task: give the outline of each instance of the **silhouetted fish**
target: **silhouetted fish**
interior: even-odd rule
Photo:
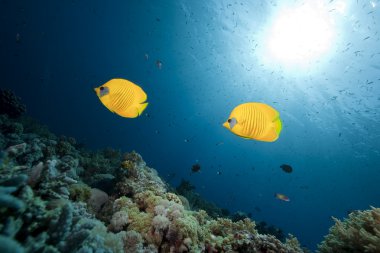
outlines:
[[[200,164],[196,163],[197,164],[192,165],[192,169],[191,167],[192,173],[196,173],[200,171],[201,169],[201,168]]]
[[[292,173],[293,170],[291,166],[286,164],[283,164],[279,167],[282,168],[283,171],[287,173]]]

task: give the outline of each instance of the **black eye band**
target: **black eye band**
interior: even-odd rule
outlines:
[[[105,89],[104,88],[103,86],[101,87],[100,88],[101,91]]]
[[[228,119],[228,123],[231,123],[231,119]]]

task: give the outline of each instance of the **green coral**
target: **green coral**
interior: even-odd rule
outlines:
[[[248,218],[235,222],[229,219],[221,218],[216,219],[209,222],[207,226],[209,230],[209,237],[207,242],[211,247],[220,251],[228,251],[237,250],[249,246],[252,242],[253,235],[257,235],[257,231],[255,229],[255,223]]]
[[[128,171],[132,171],[134,168],[134,164],[136,164],[131,161],[127,160],[123,161],[122,160],[121,166],[122,168]]]
[[[81,183],[77,183],[79,184],[73,184],[69,186],[70,199],[71,199],[74,201],[78,201],[87,202],[87,201],[91,196],[91,189],[88,185]]]
[[[289,234],[288,237],[285,242],[285,246],[293,251],[295,251],[295,252],[301,248],[301,246],[297,238],[291,234]],[[306,251],[308,250],[304,249],[305,252],[308,252]]]
[[[235,222],[234,222],[229,219],[221,218],[216,219],[218,220],[214,220],[210,222],[209,226],[210,230],[214,235],[225,236],[237,233],[238,232],[243,231],[247,232],[251,234],[257,234],[257,232],[255,229],[255,223],[249,219],[247,217],[246,219]]]
[[[148,190],[148,191],[141,192],[136,194],[134,197],[134,199],[137,204],[139,208],[147,212],[153,213],[154,211],[155,206],[159,204],[159,202],[163,199],[159,196],[155,195],[153,191]]]
[[[205,230],[201,227],[197,219],[188,213],[185,215],[174,220],[175,221],[171,224],[174,225],[179,230],[181,234],[183,239],[188,238],[192,239],[191,240],[194,244],[198,244],[203,241],[204,241],[205,234]]]
[[[140,233],[145,237],[147,236],[150,230],[150,227],[154,216],[152,213],[140,212],[138,208],[137,207],[133,207],[129,209],[128,208],[128,212],[130,223],[128,229],[134,230]]]
[[[338,252],[347,253],[362,252],[373,253],[380,252],[380,208],[371,207],[371,210],[359,211],[355,211],[350,213],[348,218],[343,221],[333,218],[336,224],[330,228],[329,233],[325,238],[325,239],[318,247],[320,253],[329,253]]]
[[[152,221],[154,216],[153,213],[148,213],[140,210],[139,206],[129,198],[128,198],[124,196],[120,198],[116,200],[115,200],[113,208],[116,214],[116,212],[124,211],[128,213],[129,221],[128,230],[133,230],[143,235],[148,235]]]

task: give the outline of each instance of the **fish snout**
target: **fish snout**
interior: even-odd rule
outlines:
[[[229,123],[227,121],[223,123],[223,126],[228,129],[230,129]]]

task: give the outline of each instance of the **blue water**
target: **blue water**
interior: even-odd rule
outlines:
[[[158,170],[161,176],[175,186],[184,178],[190,181],[203,197],[233,211],[239,210],[252,213],[254,220],[267,222],[297,236],[303,245],[314,249],[333,223],[331,217],[344,218],[348,211],[380,206],[380,123],[380,18],[379,1],[342,1],[347,6],[345,14],[337,14],[336,35],[329,50],[317,60],[313,60],[305,69],[267,63],[262,53],[267,45],[263,38],[265,30],[279,7],[289,1],[168,1],[141,0],[127,1],[12,1],[1,0],[0,5],[1,31],[0,44],[1,88],[10,88],[16,92],[27,106],[28,114],[38,119],[56,133],[74,137],[92,148],[114,147],[126,151],[135,150],[141,154],[149,166]],[[251,101],[264,102],[274,107],[280,112],[283,128],[280,138],[273,144],[239,138],[221,126],[236,105]],[[125,78],[141,86],[147,92],[149,105],[141,117],[134,119],[123,118],[109,112],[94,94],[92,89],[115,77]],[[283,202],[273,197],[278,191],[290,197],[290,202]],[[192,163],[201,163],[201,173],[190,174]],[[291,165],[294,170],[291,174],[284,173],[279,166],[285,163]],[[156,60],[163,62],[162,70],[156,67]]]

